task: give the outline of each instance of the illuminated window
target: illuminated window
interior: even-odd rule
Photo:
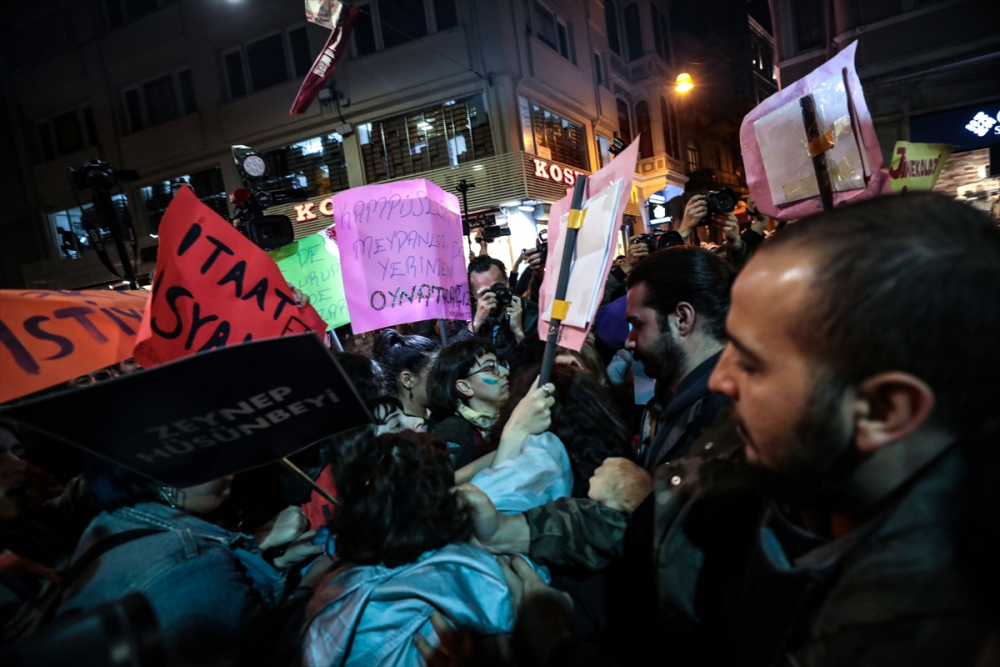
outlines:
[[[143,201],[150,227],[156,234],[163,216],[173,197],[183,185],[189,186],[201,201],[223,217],[228,216],[228,199],[223,182],[221,168],[216,166],[190,174],[178,176],[140,188],[140,196]]]
[[[444,167],[455,166],[495,154],[487,109],[483,95],[476,95],[468,98],[450,101],[397,116],[369,122],[358,127],[358,133],[367,182],[372,183]]]
[[[286,146],[260,153],[269,167],[265,187],[274,190],[300,188],[305,189],[310,197],[336,193],[349,187],[341,134],[331,133],[311,138]]]
[[[545,158],[584,170],[589,169],[588,151],[585,128],[532,102],[530,108],[531,127],[537,154]]]
[[[700,169],[700,152],[697,144],[693,139],[689,139],[687,145],[687,161],[688,173],[692,173]]]

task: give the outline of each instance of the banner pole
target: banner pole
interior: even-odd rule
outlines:
[[[834,207],[832,186],[829,171],[824,154],[833,144],[829,141],[824,143],[819,130],[819,120],[814,99],[811,94],[800,98],[800,106],[807,138],[810,145],[810,152],[817,180],[823,211],[832,211]]]
[[[287,458],[287,457],[281,459],[280,463],[289,470],[298,475],[304,480],[318,493],[336,507],[340,507],[341,503],[328,492],[319,485],[308,475],[294,464]]]
[[[439,320],[440,338],[441,336],[442,345],[447,346],[448,344],[446,326],[446,321],[443,317]]]
[[[583,222],[582,208],[588,176],[580,174],[577,178],[573,191],[566,233],[566,237],[558,279],[554,295],[548,335],[544,352],[538,387],[546,384],[550,378],[558,341],[561,322],[566,316],[569,303],[564,301],[568,287],[570,272],[579,230]]]

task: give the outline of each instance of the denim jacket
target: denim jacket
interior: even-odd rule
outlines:
[[[157,503],[144,503],[97,515],[84,533],[74,555],[74,563],[94,544],[111,535],[128,530],[160,528],[162,532],[139,538],[101,554],[65,591],[57,612],[59,617],[76,610],[87,610],[134,592],[144,594],[155,611],[170,665],[203,664],[227,665],[235,662],[253,624],[277,608],[284,590],[284,577],[264,560],[255,541],[249,536],[231,532],[176,509]]]
[[[436,607],[459,626],[481,634],[498,634],[511,632],[514,620],[508,586],[494,556],[470,544],[450,544],[439,550],[427,552],[415,562],[395,568],[378,565],[345,565],[327,576],[307,607],[300,664],[304,667],[403,665],[424,665],[413,638],[417,631],[435,645],[439,644],[429,619]],[[546,583],[550,580],[547,569],[537,568]]]

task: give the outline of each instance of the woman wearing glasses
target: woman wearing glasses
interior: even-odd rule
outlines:
[[[509,370],[504,362],[498,360],[492,344],[478,337],[457,342],[441,350],[428,380],[427,390],[434,414],[440,421],[429,429],[432,434],[447,442],[456,474],[456,483],[466,482],[476,473],[494,463],[496,458],[507,458],[519,449],[525,438],[548,429],[550,422],[550,410],[553,403],[551,385],[528,393],[523,401],[524,406],[508,423],[501,438],[501,445],[494,454],[487,443],[489,435],[501,407],[509,395],[508,384]]]
[[[427,394],[432,407],[432,414],[437,423],[430,426],[429,432],[447,442],[454,467],[457,471],[487,453],[485,445],[489,431],[501,406],[508,396],[508,369],[497,358],[491,342],[478,338],[471,338],[451,344],[441,350],[427,380]]]

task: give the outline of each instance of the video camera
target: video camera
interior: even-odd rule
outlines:
[[[638,235],[633,241],[633,245],[646,244],[649,254],[661,249],[685,244],[684,240],[678,232],[672,230],[655,234],[646,234]]]
[[[232,146],[233,156],[246,188],[240,188],[230,194],[230,201],[236,206],[232,221],[237,230],[262,249],[269,250],[284,246],[294,242],[294,231],[291,220],[286,215],[265,215],[264,210],[277,205],[307,200],[309,192],[300,188],[281,190],[268,190],[263,187],[268,171],[267,164],[263,157],[246,146]]]
[[[726,214],[730,213],[735,209],[738,199],[732,188],[726,188],[721,190],[710,191],[705,195],[705,199],[708,209],[708,215],[699,221],[698,226],[710,225],[711,221],[711,215],[715,213],[721,213]]]
[[[139,179],[139,174],[134,170],[116,170],[109,163],[96,159],[92,159],[78,167],[73,167],[69,169],[74,189],[79,191],[90,190],[97,192],[107,192],[124,181],[134,181]]]
[[[84,213],[82,223],[87,233],[91,247],[96,251],[103,265],[115,276],[120,276],[107,255],[101,230],[106,229],[110,232],[118,251],[124,277],[131,289],[138,289],[137,279],[125,245],[126,237],[136,255],[138,251],[138,241],[133,221],[126,206],[117,206],[110,193],[113,188],[120,187],[122,182],[139,180],[139,174],[134,170],[117,170],[108,163],[97,159],[92,159],[78,167],[70,167],[70,179],[74,190],[89,190],[93,193],[92,208]]]
[[[475,218],[474,229],[481,229],[482,234],[475,237],[475,241],[479,243],[483,242],[490,243],[503,236],[510,236],[511,232],[509,228],[499,226],[496,222],[496,216],[481,214]]]

